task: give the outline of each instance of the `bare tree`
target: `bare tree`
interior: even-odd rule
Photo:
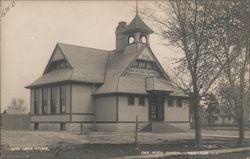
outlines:
[[[201,129],[200,102],[202,98],[206,95],[221,74],[225,67],[236,58],[236,55],[228,56],[230,57],[221,63],[214,55],[216,51],[219,51],[221,43],[217,37],[217,28],[214,27],[218,22],[217,16],[220,11],[217,6],[219,1],[209,0],[205,1],[193,0],[171,0],[169,1],[165,1],[157,2],[157,7],[166,18],[162,18],[159,16],[155,15],[155,12],[143,12],[147,18],[157,24],[159,30],[158,34],[162,36],[163,38],[168,40],[169,44],[176,46],[184,52],[184,57],[178,61],[177,73],[175,73],[175,81],[182,80],[178,83],[187,88],[182,88],[191,96],[191,104],[194,110],[195,134],[196,143],[198,146],[202,144]],[[190,78],[190,83],[183,82],[183,77]]]
[[[207,93],[204,100],[204,104],[206,107],[206,113],[205,111],[208,121],[208,123],[214,123],[214,119],[213,116],[214,114],[218,114],[219,112],[219,104],[218,99],[217,99],[215,94],[213,93]]]
[[[217,10],[221,10],[216,18],[216,23],[214,26],[218,41],[221,43],[215,47],[217,52],[214,52],[214,55],[219,62],[218,65],[222,66],[227,61],[234,55],[234,59],[223,68],[221,79],[223,84],[220,92],[232,114],[234,115],[234,118],[239,128],[239,143],[244,143],[244,131],[245,125],[247,104],[246,102],[248,97],[249,87],[246,76],[247,68],[249,64],[249,16],[249,12],[247,8],[249,4],[248,0],[240,0],[228,1],[219,1],[217,7],[216,5]]]
[[[6,110],[8,114],[22,114],[27,113],[28,109],[26,105],[25,106],[25,102],[24,99],[20,98],[13,98],[10,103]]]

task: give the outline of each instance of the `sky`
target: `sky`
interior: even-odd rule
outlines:
[[[115,29],[120,21],[125,21],[128,23],[135,17],[135,1],[5,1],[1,1],[1,88],[1,111],[5,110],[12,98],[23,98],[29,108],[30,95],[29,90],[24,88],[25,87],[41,76],[57,43],[63,43],[100,49],[111,50],[115,49]],[[163,40],[156,34],[150,35],[150,45],[153,51],[166,70],[171,69],[171,58],[177,57],[173,47],[163,45]],[[139,1],[139,10],[152,5],[153,1]],[[149,21],[145,21],[148,26],[153,25]],[[7,11],[4,16],[3,11]]]

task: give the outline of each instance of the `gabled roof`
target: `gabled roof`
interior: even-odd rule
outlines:
[[[143,21],[137,13],[136,15],[129,25],[128,24],[127,28],[122,32],[126,34],[129,33],[139,31],[139,32],[143,32],[149,34],[153,33],[153,29],[152,31]]]
[[[105,74],[107,61],[109,53],[112,53],[112,51],[109,51],[89,48],[64,44],[59,44],[58,43],[55,49],[59,49],[63,55],[72,67],[72,69],[57,70],[49,72],[47,73],[45,70],[44,74],[31,84],[26,88],[42,85],[64,81],[73,81],[91,83],[103,83]],[[46,67],[47,68],[50,63],[50,61]]]
[[[111,51],[102,50],[96,49],[83,47],[64,44],[58,44],[58,45],[72,66],[73,68],[73,73],[71,79],[72,80],[78,80],[86,82],[97,83],[103,83],[105,74],[107,61],[109,53],[113,52]]]
[[[146,86],[146,79],[147,75],[127,74],[126,72],[127,68],[129,68],[131,63],[146,49],[148,48],[151,54],[151,50],[149,46],[144,44],[134,43],[135,44],[128,45],[124,51],[125,52],[121,53],[110,54],[109,59],[109,61],[107,67],[107,71],[105,79],[104,84],[98,88],[94,94],[97,95],[109,93],[117,93],[115,92],[124,93],[148,94],[147,93]],[[155,79],[157,86],[162,86],[164,82],[169,84],[168,85],[161,89],[157,88],[157,89],[171,92],[174,90],[169,86],[170,84],[169,78],[168,76],[160,66],[160,71],[162,71],[163,78],[161,78],[161,80],[158,78]],[[159,63],[156,57],[154,56],[156,63]]]
[[[109,57],[107,67],[107,71],[105,77],[104,84],[100,87],[99,87],[95,93],[96,94],[100,94],[117,92],[118,90],[118,88],[119,78],[122,73],[128,66],[133,59],[138,56],[145,46],[145,43],[144,45],[142,44],[141,44],[136,43],[128,45],[125,49],[124,52],[120,53],[113,53],[109,55]]]

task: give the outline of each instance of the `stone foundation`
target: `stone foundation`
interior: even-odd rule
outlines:
[[[117,126],[117,131],[122,132],[134,132],[136,127],[136,123],[118,123]],[[138,131],[142,131],[140,130],[143,129],[147,124],[148,126],[148,122],[144,122],[146,123],[138,123]]]
[[[95,126],[95,130],[101,132],[116,132],[117,130],[117,123],[96,123]]]
[[[106,132],[133,132],[135,131],[136,123],[96,123],[95,129],[97,130],[95,131]],[[138,131],[139,131],[143,128],[149,123],[147,122],[143,123],[138,123]]]
[[[87,132],[94,131],[94,124],[92,123],[67,123],[69,127],[68,130],[68,131],[73,132]]]
[[[36,130],[45,131],[60,131],[60,123],[37,123],[38,125],[38,129]],[[35,130],[35,125],[34,127],[35,123],[31,123],[31,127],[30,125],[31,130]]]
[[[64,131],[77,132],[81,132],[81,128],[82,130],[82,132],[86,132],[93,131],[94,129],[93,124],[91,123],[82,123],[82,125],[81,127],[81,123],[65,123],[65,130],[61,130],[61,123],[38,123],[38,129],[36,130],[44,131]],[[34,127],[35,123],[31,123],[30,125],[30,129],[33,130],[35,130]]]
[[[61,128],[60,123],[38,123],[38,130],[47,131],[61,131],[80,132],[91,132],[95,131],[102,132],[134,132],[135,130],[136,123],[65,123],[65,130],[61,130]],[[174,123],[168,123],[182,130],[186,130],[190,129],[190,124],[188,123],[176,123],[172,122]],[[148,122],[144,122],[142,123],[138,123],[138,131],[139,131],[149,124]],[[31,123],[30,127],[32,131],[33,129],[34,131],[34,124],[36,123]]]

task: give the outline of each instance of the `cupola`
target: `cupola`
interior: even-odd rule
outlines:
[[[123,32],[124,36],[125,34],[127,38],[127,44],[135,43],[137,42],[142,43],[149,44],[149,34],[153,33],[153,32],[143,21],[137,13],[133,20],[131,22],[126,28]]]
[[[127,45],[135,43],[149,44],[149,34],[153,33],[153,29],[152,31],[144,22],[141,18],[138,13],[138,4],[136,6],[136,14],[134,18],[130,23],[131,24],[127,25],[126,22],[119,22],[119,23],[116,29],[116,49],[118,52],[122,52],[126,47]],[[138,3],[138,1],[136,2]]]

